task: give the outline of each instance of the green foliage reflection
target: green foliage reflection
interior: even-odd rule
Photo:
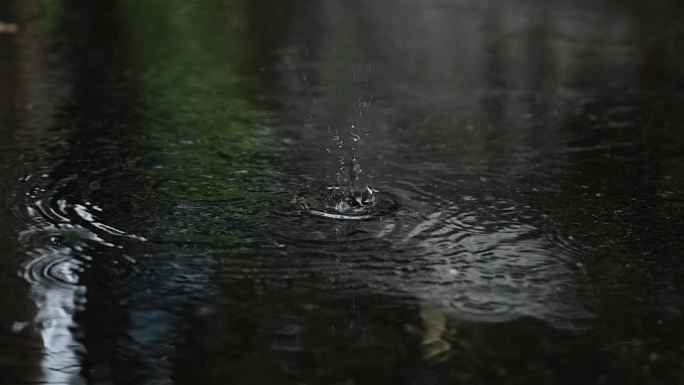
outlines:
[[[250,41],[248,0],[223,1],[211,0],[200,0],[189,3],[181,0],[128,0],[122,3],[126,22],[130,27],[130,39],[134,48],[133,56],[137,63],[144,104],[142,113],[149,121],[145,139],[154,149],[162,164],[152,171],[156,177],[170,180],[162,186],[171,195],[188,199],[207,200],[227,200],[239,198],[244,192],[244,186],[240,186],[247,174],[251,183],[269,175],[268,167],[254,161],[254,155],[267,144],[268,136],[262,123],[266,115],[248,99],[256,84],[256,79],[248,68],[253,68],[254,46]]]

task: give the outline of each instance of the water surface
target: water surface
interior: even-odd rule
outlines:
[[[3,202],[0,221],[0,383],[97,384],[584,384],[673,384],[684,378],[682,321],[684,197],[684,72],[682,7],[678,2],[489,0],[299,1],[50,1],[25,0],[0,3],[0,21],[18,26],[0,30],[0,180]],[[377,202],[347,217],[320,205],[334,186],[372,187]]]

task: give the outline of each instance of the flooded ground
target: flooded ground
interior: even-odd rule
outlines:
[[[11,0],[0,3],[0,187],[0,384],[347,384],[676,384],[684,379],[683,297],[684,293],[684,6],[678,1],[395,0],[391,1],[105,0]],[[346,186],[359,187],[359,200],[326,200]]]

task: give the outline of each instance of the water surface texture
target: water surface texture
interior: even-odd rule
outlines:
[[[465,384],[672,384],[684,381],[684,45],[684,7],[680,1],[362,0],[196,0],[4,0],[0,8],[0,384],[290,384],[294,385]]]

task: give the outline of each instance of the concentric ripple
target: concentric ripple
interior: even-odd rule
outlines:
[[[80,280],[79,276],[84,270],[84,266],[81,261],[67,254],[52,253],[38,256],[28,261],[23,267],[22,275],[28,282],[39,285],[54,285],[63,287],[78,286]]]
[[[386,181],[376,196],[375,206],[358,207],[351,219],[336,217],[334,188],[310,189],[311,193],[288,195],[287,190],[302,189],[306,182],[289,186],[269,199],[273,216],[268,219],[270,233],[283,243],[280,253],[287,256],[288,266],[271,272],[277,262],[264,265],[260,276],[278,281],[280,276],[301,275],[300,284],[305,285],[307,269],[319,276],[329,277],[335,289],[353,296],[353,290],[371,291],[404,305],[431,304],[453,317],[476,322],[507,322],[524,316],[544,320],[555,327],[567,329],[583,328],[592,315],[581,303],[575,285],[579,272],[574,262],[583,252],[573,237],[563,231],[545,215],[545,208],[530,198],[499,183],[464,174],[436,179]],[[365,211],[387,214],[368,219]],[[326,290],[325,285],[311,282],[319,290]]]
[[[331,186],[309,192],[296,195],[292,201],[307,214],[337,220],[351,220],[360,221],[377,219],[395,212],[400,206],[398,198],[393,193],[371,189],[369,186],[348,195],[336,186]]]
[[[354,202],[342,201],[338,187],[312,187],[305,182],[293,180],[284,183],[277,191],[270,191],[265,202],[268,207],[268,214],[261,226],[271,238],[282,244],[299,248],[306,252],[315,250],[330,253],[343,253],[353,250],[375,250],[378,241],[386,245],[386,241],[381,241],[398,230],[396,221],[401,215],[400,197],[387,189],[369,189],[367,195],[359,195]],[[301,193],[292,194],[293,190]]]

